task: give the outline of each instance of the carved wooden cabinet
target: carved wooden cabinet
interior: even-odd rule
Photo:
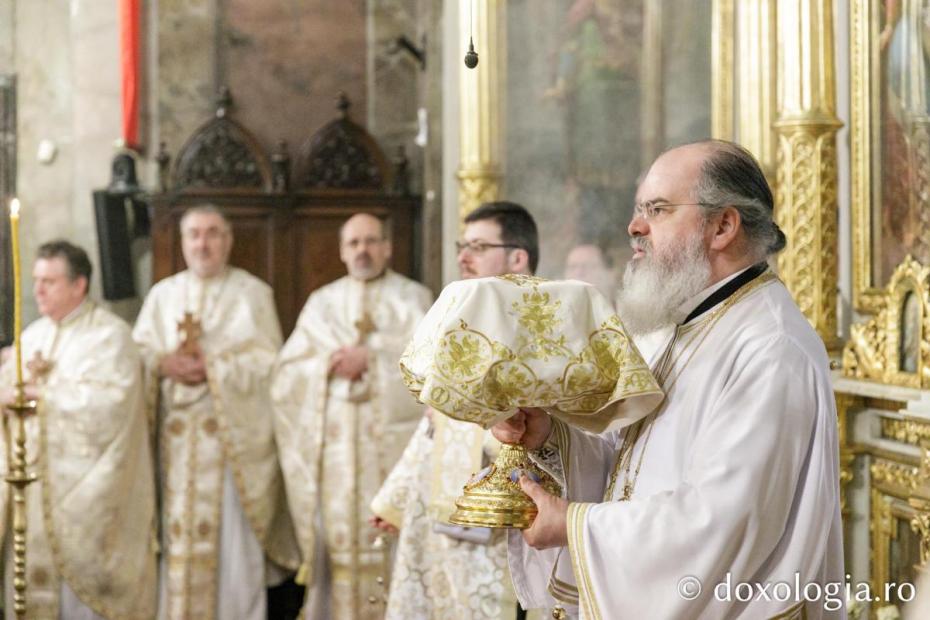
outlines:
[[[339,257],[338,229],[352,214],[368,212],[389,222],[393,247],[392,269],[416,279],[420,273],[420,199],[407,193],[402,177],[405,162],[399,161],[395,172],[371,136],[348,117],[349,102],[340,95],[338,117],[305,139],[294,167],[296,184],[291,184],[291,159],[283,140],[269,158],[252,135],[229,115],[230,97],[226,90],[220,96],[215,117],[200,127],[181,149],[171,172],[164,146],[159,157],[161,192],[147,196],[151,210],[155,282],[185,268],[180,245],[179,221],[184,212],[193,205],[212,204],[222,208],[232,223],[235,238],[230,261],[272,285],[283,331],[289,335],[308,296],[315,289],[346,274]]]

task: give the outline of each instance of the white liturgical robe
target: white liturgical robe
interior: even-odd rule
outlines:
[[[27,488],[27,618],[41,620],[73,619],[149,620],[154,616],[156,600],[155,492],[152,457],[144,405],[140,358],[126,322],[88,300],[84,302],[58,323],[46,317],[33,322],[22,334],[23,361],[36,371],[24,368],[24,380],[34,379],[39,389],[37,415],[26,420],[27,471],[39,475]],[[12,581],[11,489],[5,484],[0,499],[0,521],[5,541],[6,618],[13,618]],[[0,449],[5,456],[10,454],[16,419],[5,415]],[[2,381],[9,386],[16,380],[13,356],[2,368]],[[0,457],[0,474],[7,475],[8,460]]]
[[[313,596],[308,596],[306,618],[322,617],[318,600],[329,598],[330,618],[358,620],[383,617],[383,600],[390,570],[389,549],[377,541],[380,532],[367,524],[369,502],[396,461],[424,411],[404,386],[397,360],[431,303],[431,291],[414,281],[389,270],[381,277],[365,282],[346,276],[312,293],[277,361],[272,386],[275,415],[275,429],[288,491],[288,499],[304,557],[304,568],[300,574]],[[335,351],[360,343],[368,349],[368,369],[357,382],[329,374],[330,358]],[[331,577],[328,585],[321,577],[318,548],[322,548]]]
[[[148,371],[153,402],[158,395],[157,418],[162,509],[162,559],[159,612],[161,618],[258,620],[266,618],[265,588],[281,571],[266,571],[266,557],[278,566],[297,569],[298,555],[284,495],[284,488],[275,446],[269,388],[271,370],[282,339],[271,290],[264,282],[240,269],[230,267],[216,277],[204,280],[187,270],[157,283],[148,294],[133,332]],[[157,379],[161,357],[177,351],[180,343],[178,323],[184,319],[188,312],[199,322],[201,335],[197,339],[206,360],[207,382],[192,387],[165,378]]]
[[[668,344],[650,359],[668,397],[653,415],[625,421],[630,425],[619,431],[594,436],[557,422],[551,443],[559,452],[547,457],[567,480],[568,514],[568,548],[535,551],[526,545],[519,531],[509,534],[510,565],[517,595],[526,608],[551,608],[557,604],[582,618],[768,618],[805,608],[807,618],[845,617],[836,412],[825,348],[782,284],[767,271],[709,310],[668,333]],[[545,448],[536,457],[546,462]]]

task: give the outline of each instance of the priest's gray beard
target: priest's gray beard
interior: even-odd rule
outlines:
[[[655,252],[650,241],[643,237],[634,237],[631,242],[633,249],[642,249],[646,255],[627,264],[623,279],[623,285],[617,299],[618,314],[627,330],[634,335],[646,334],[667,326],[681,322],[686,316],[682,309],[683,304],[706,288],[710,279],[711,267],[704,247],[703,231],[699,230],[682,244],[663,253]]]

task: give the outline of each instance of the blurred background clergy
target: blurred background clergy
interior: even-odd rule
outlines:
[[[154,481],[139,355],[126,323],[87,297],[92,267],[84,249],[60,240],[41,244],[33,270],[35,299],[42,316],[23,332],[25,396],[37,400],[38,414],[26,420],[28,469],[39,474],[38,480],[26,487],[27,541],[27,619],[73,618],[78,620],[150,618],[155,614],[156,570],[156,521]],[[4,547],[4,594],[6,618],[13,618],[12,494],[0,492]],[[15,359],[7,354],[0,375],[0,402],[7,404],[14,400]],[[0,439],[5,454],[11,453],[15,419],[6,414]],[[1,459],[0,472],[9,473],[6,459]]]

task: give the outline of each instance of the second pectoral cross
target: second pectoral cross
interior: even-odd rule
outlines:
[[[185,312],[183,320],[177,322],[178,330],[180,337],[180,345],[178,351],[185,355],[196,356],[200,350],[198,339],[202,334],[202,329],[199,320],[195,319],[191,312]]]
[[[354,324],[358,332],[357,343],[360,345],[364,343],[368,335],[374,332],[377,328],[368,312],[366,310]]]
[[[33,382],[38,383],[44,382],[48,374],[50,373],[54,363],[44,358],[41,351],[37,350],[31,360],[27,362],[26,366],[30,373]]]

